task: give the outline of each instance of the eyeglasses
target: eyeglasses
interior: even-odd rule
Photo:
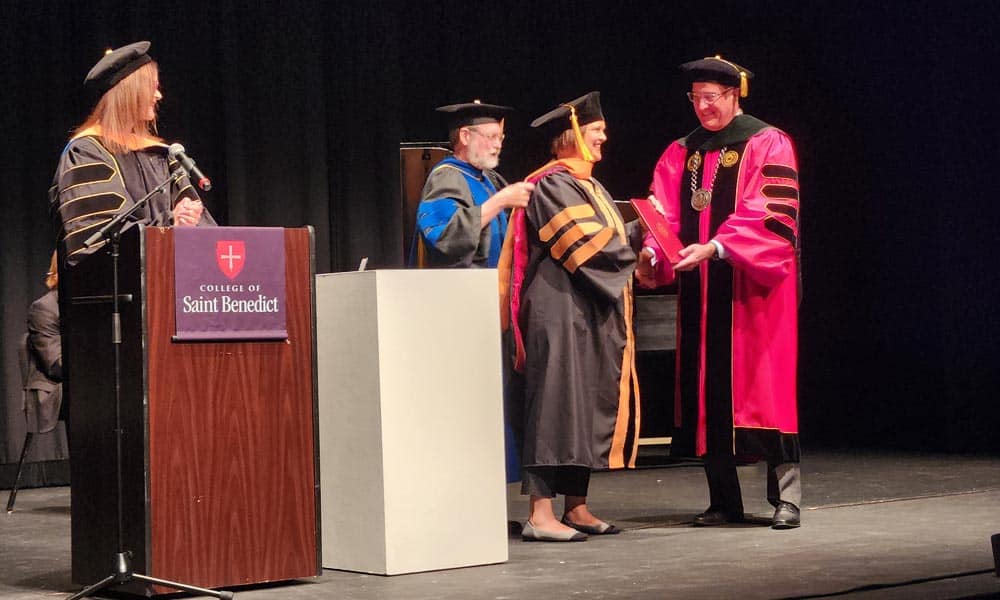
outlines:
[[[720,98],[731,91],[735,89],[735,87],[731,87],[719,92],[711,92],[703,93],[687,92],[686,95],[691,102],[697,104],[700,100],[704,100],[708,105],[712,105]]]
[[[487,135],[476,129],[472,127],[467,127],[466,129],[471,132],[475,133],[483,137],[487,140],[492,143],[500,143],[502,144],[505,138],[505,134],[499,132],[489,135]]]

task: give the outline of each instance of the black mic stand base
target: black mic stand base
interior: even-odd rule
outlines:
[[[76,600],[90,596],[100,590],[116,585],[121,585],[134,580],[141,582],[167,587],[195,594],[212,596],[221,600],[230,600],[234,598],[234,593],[227,591],[218,591],[156,578],[132,572],[130,560],[131,552],[118,552],[115,558],[115,573],[71,596],[66,600]]]

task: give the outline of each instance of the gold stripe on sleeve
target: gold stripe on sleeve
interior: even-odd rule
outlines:
[[[85,219],[97,216],[104,215],[110,215],[114,216],[118,211],[118,209],[108,209],[106,210],[97,211],[85,214],[69,219],[64,222],[66,225]],[[67,234],[67,238],[74,233],[79,230],[75,230]]]
[[[66,208],[78,202],[89,199],[95,198],[106,197],[114,202],[114,198],[120,199],[117,205],[112,205],[106,210],[96,211],[99,213],[109,210],[116,211],[122,208],[126,203],[125,197],[116,192],[105,192],[79,196],[65,201],[60,204],[57,210],[60,214],[64,213]],[[95,213],[87,213],[89,214],[79,215],[67,218],[67,222],[88,216]]]
[[[565,268],[572,274],[583,264],[603,249],[613,237],[615,233],[613,229],[609,228],[605,228],[587,242],[575,250],[564,263]]]
[[[176,196],[177,198],[181,197],[188,189],[192,190],[194,189],[192,185],[188,184],[182,188],[177,191]]]
[[[543,227],[539,229],[539,237],[542,242],[547,242],[564,226],[572,221],[595,216],[595,212],[591,206],[586,204],[581,204],[568,207],[564,209],[551,218]]]
[[[550,253],[553,259],[560,260],[565,253],[572,245],[585,236],[595,234],[604,228],[601,224],[594,221],[587,221],[575,225],[564,232],[552,246],[550,249]]]
[[[87,169],[91,171],[106,171],[107,175],[102,178],[91,179],[71,184],[62,188],[58,193],[61,195],[75,188],[84,186],[110,182],[117,174],[114,168],[104,163],[87,163],[73,166],[68,169],[60,176],[60,180],[67,178],[72,180],[74,172],[81,169]]]

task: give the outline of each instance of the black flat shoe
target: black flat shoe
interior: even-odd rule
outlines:
[[[777,530],[791,529],[800,527],[801,523],[800,518],[800,510],[793,504],[786,502],[779,502],[773,515],[771,527]]]
[[[568,520],[566,516],[562,516],[561,523],[583,533],[591,535],[613,535],[621,533],[621,529],[602,521],[599,525],[585,525],[572,522]]]
[[[709,507],[706,511],[695,516],[693,522],[694,526],[716,526],[728,523],[736,523],[744,520],[744,515],[742,511],[736,512],[730,512],[720,508],[714,507]]]

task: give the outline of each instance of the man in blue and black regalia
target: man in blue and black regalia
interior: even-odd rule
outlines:
[[[514,110],[509,107],[482,103],[478,101],[444,106],[435,109],[447,116],[450,141],[454,154],[440,162],[430,173],[423,189],[416,220],[417,230],[410,259],[412,265],[433,267],[496,267],[507,226],[507,209],[526,206],[533,184],[521,181],[508,186],[496,171],[504,137],[504,117]]]

